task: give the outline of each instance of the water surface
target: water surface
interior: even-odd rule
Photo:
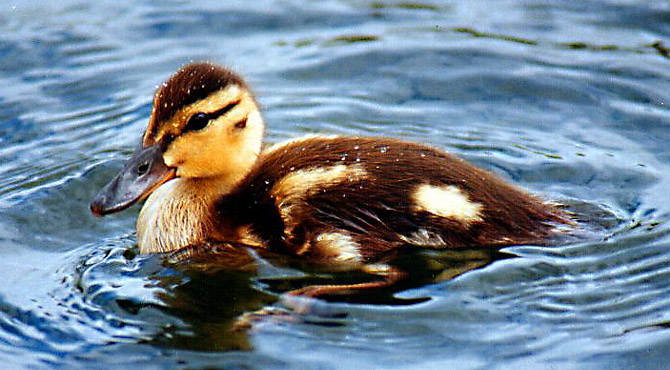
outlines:
[[[354,367],[388,369],[663,368],[670,353],[670,283],[669,172],[670,72],[667,45],[670,34],[670,5],[664,1],[498,1],[494,2],[286,1],[135,2],[132,6],[111,1],[67,1],[54,3],[10,2],[0,6],[0,293],[0,354],[5,368],[349,369]],[[123,165],[147,122],[153,90],[168,76],[190,60],[210,60],[229,65],[246,76],[265,112],[269,143],[309,133],[394,136],[426,143],[459,155],[547,199],[568,203],[585,223],[584,235],[549,246],[509,247],[502,252],[419,253],[398,262],[414,273],[405,285],[359,297],[318,303],[310,313],[264,319],[249,332],[228,331],[237,316],[260,309],[292,306],[279,298],[282,291],[313,281],[334,282],[365,277],[324,273],[277,258],[222,255],[218,264],[171,264],[158,256],[138,256],[134,228],[138,208],[97,220],[88,211],[89,200]]]

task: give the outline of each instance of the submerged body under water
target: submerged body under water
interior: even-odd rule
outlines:
[[[129,7],[110,2],[91,3],[68,1],[52,5],[19,4],[0,8],[0,77],[5,86],[0,95],[0,354],[7,368],[350,368],[354,366],[369,368],[663,368],[670,344],[669,200],[668,97],[667,4],[663,2],[570,2],[516,1],[452,4],[436,2],[267,1],[228,4],[144,3]],[[267,120],[266,142],[272,143],[310,133],[396,137],[442,148],[546,199],[568,204],[582,226],[579,232],[544,246],[512,246],[500,251],[476,248],[450,251],[421,251],[393,260],[411,275],[395,287],[315,302],[306,313],[291,310],[297,303],[283,300],[280,293],[314,283],[346,283],[374,278],[363,274],[323,270],[283,256],[220,248],[213,255],[187,263],[137,253],[135,226],[138,208],[100,220],[89,214],[88,202],[129,156],[150,114],[152,92],[167,76],[189,60],[210,60],[226,64],[247,76]],[[290,312],[264,317],[248,331],[229,331],[240,315],[270,308]]]

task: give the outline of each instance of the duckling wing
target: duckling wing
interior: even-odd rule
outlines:
[[[562,216],[555,208],[504,182],[495,176],[446,153],[426,146],[389,139],[328,137],[299,140],[271,149],[261,157],[260,163],[242,187],[255,189],[247,201],[259,206],[252,213],[272,224],[272,228],[259,225],[271,237],[270,229],[281,230],[274,239],[282,242],[294,253],[301,255],[314,255],[367,262],[397,247],[411,245],[423,247],[446,248],[486,244],[536,243],[548,235],[550,222],[561,222]]]

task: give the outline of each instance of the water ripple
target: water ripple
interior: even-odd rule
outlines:
[[[384,3],[375,0],[285,1],[170,3],[141,2],[131,7],[111,1],[92,3],[72,0],[53,3],[20,3],[0,8],[0,105],[0,271],[0,350],[9,368],[87,368],[91,366],[123,368],[473,368],[654,368],[666,362],[670,299],[668,167],[668,51],[668,6],[662,2],[589,1],[585,2],[507,1],[440,4],[428,1]],[[257,271],[226,267],[170,265],[157,256],[137,256],[133,231],[137,209],[96,220],[87,211],[90,198],[117,170],[138,141],[150,112],[151,95],[157,84],[185,62],[202,58],[229,64],[247,76],[265,110],[269,143],[308,133],[399,136],[446,149],[544,197],[568,203],[584,228],[550,246],[510,247],[498,256],[421,253],[404,262],[414,278],[398,290],[316,304],[314,311],[259,323],[255,331],[238,335],[227,332],[238,315],[266,307],[291,308],[276,295],[310,279],[337,281],[343,276],[286,268],[280,260],[262,261]]]

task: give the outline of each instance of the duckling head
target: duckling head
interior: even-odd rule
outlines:
[[[194,180],[211,180],[217,184],[218,191],[223,192],[231,188],[249,172],[260,154],[264,127],[263,119],[253,95],[243,80],[230,70],[210,63],[193,63],[184,67],[159,87],[154,98],[152,112],[147,129],[143,136],[140,144],[119,174],[98,193],[91,205],[92,212],[96,215],[103,215],[120,211],[146,197],[163,184],[175,178]]]

